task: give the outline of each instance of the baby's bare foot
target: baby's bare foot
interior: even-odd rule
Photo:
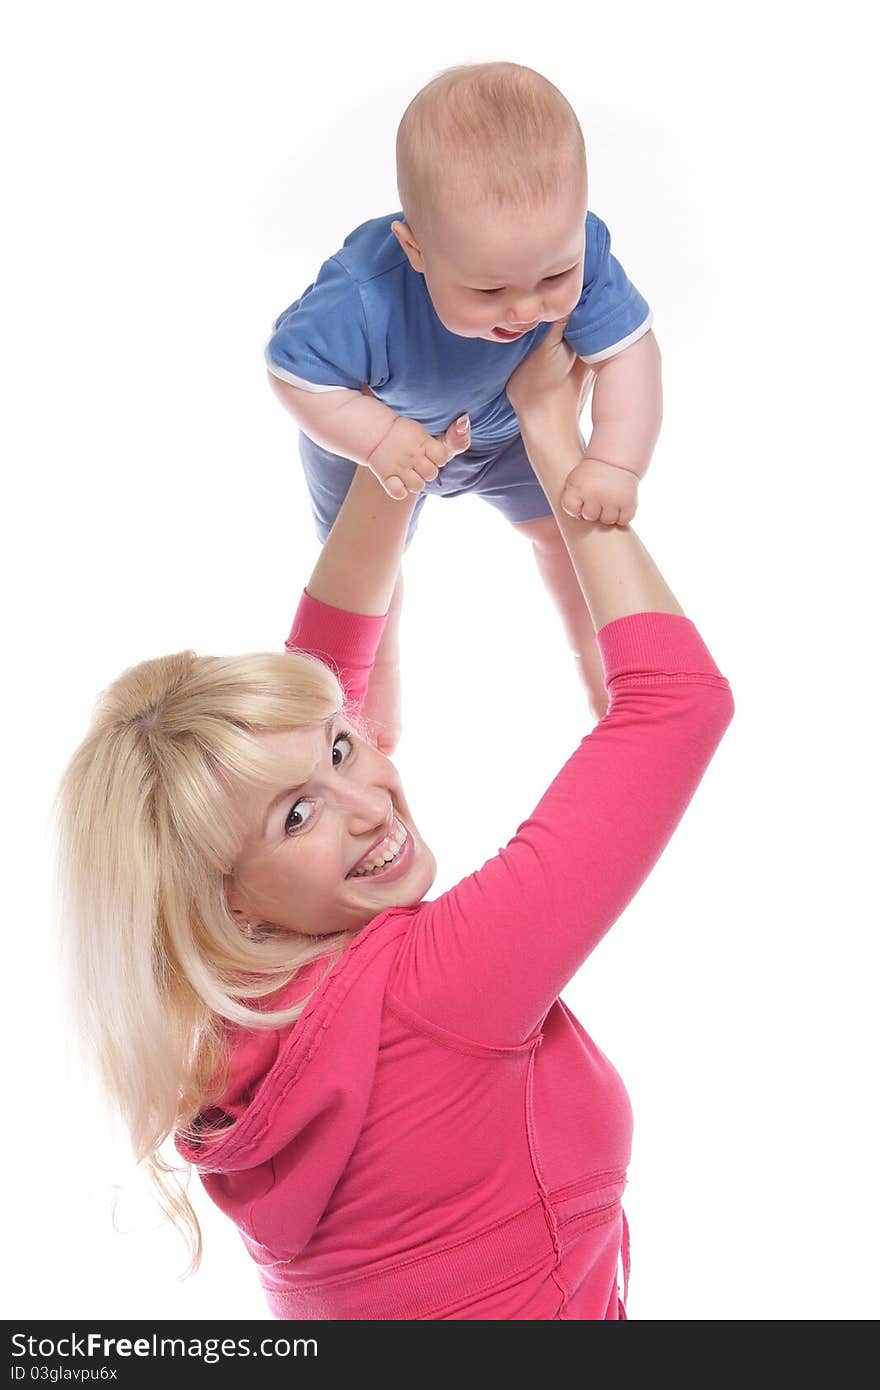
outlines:
[[[397,747],[402,732],[400,671],[397,663],[387,664],[381,663],[373,666],[362,711],[365,724],[375,740],[376,745],[384,755],[391,756]]]

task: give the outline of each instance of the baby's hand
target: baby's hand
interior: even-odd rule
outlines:
[[[585,455],[567,476],[561,499],[562,510],[573,517],[600,522],[607,525],[627,525],[634,517],[637,505],[638,476],[628,470]]]
[[[388,495],[396,500],[404,500],[408,493],[422,492],[425,483],[436,478],[440,469],[454,456],[467,450],[470,445],[470,419],[465,415],[449,426],[445,433],[436,437],[432,436],[417,422],[401,417],[396,420],[389,432],[367,458],[366,464],[378,479]]]

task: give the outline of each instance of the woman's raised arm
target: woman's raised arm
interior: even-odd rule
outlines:
[[[595,624],[610,697],[609,711],[578,746],[505,848],[441,897],[420,907],[398,955],[388,989],[419,1018],[467,1041],[498,1049],[518,1047],[534,1034],[552,1003],[644,882],[680,821],[734,713],[730,688],[692,622],[684,614],[649,555],[629,527],[606,526],[566,516],[559,503],[565,477],[582,453],[577,425],[584,386],[582,364],[571,365],[548,336],[510,381],[507,391],[518,412],[530,458],[555,511]],[[524,711],[524,738],[541,737],[541,712]],[[510,668],[525,657],[513,652]]]
[[[649,554],[629,526],[609,526],[570,516],[561,505],[566,476],[584,454],[578,424],[592,373],[563,339],[564,321],[558,322],[534,352],[525,359],[508,383],[507,393],[516,410],[529,459],[554,513],[594,623],[595,632],[612,620],[638,612],[684,613]]]
[[[288,650],[303,650],[318,657],[334,669],[346,693],[348,708],[358,714],[364,701],[375,656],[383,632],[405,548],[407,530],[422,486],[414,490],[403,500],[391,499],[368,467],[357,466],[348,491],[302,595],[285,645]],[[469,425],[462,431],[452,424],[443,436],[450,458],[468,448],[470,440]]]
[[[346,497],[320,553],[306,587],[307,594],[317,601],[348,612],[371,616],[385,616],[390,605],[404,550],[408,526],[419,494],[411,493],[404,500],[391,499],[368,467],[358,466]]]

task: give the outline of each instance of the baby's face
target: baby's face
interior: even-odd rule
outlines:
[[[514,341],[541,323],[563,318],[573,310],[582,294],[585,246],[586,190],[583,182],[538,211],[500,210],[483,206],[445,212],[421,251],[420,264],[410,258],[416,269],[421,269],[435,310],[445,328],[458,336],[484,339],[498,343]]]

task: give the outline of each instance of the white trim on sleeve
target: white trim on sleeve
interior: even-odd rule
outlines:
[[[315,393],[321,392],[353,389],[343,386],[321,385],[310,382],[278,366],[267,359],[266,364],[269,371],[278,378],[296,387]]]
[[[621,352],[638,340],[650,330],[653,320],[653,312],[649,310],[648,316],[639,327],[617,343],[589,356],[581,356],[581,360],[589,364],[598,363]]]

